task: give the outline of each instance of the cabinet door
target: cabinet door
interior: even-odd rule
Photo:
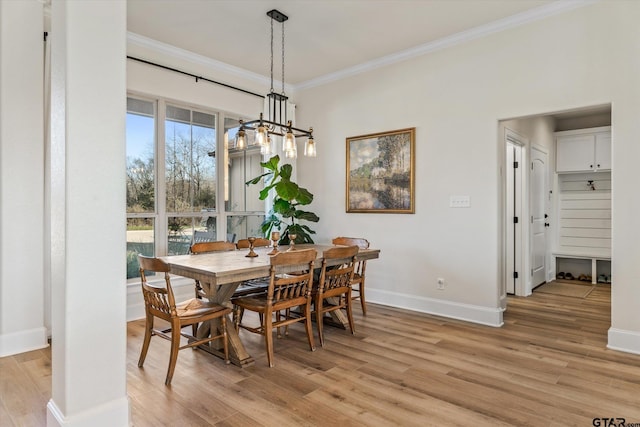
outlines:
[[[570,135],[557,137],[556,168],[556,172],[567,172],[590,171],[595,168],[594,162],[595,146],[595,136],[592,134],[587,134],[583,135]]]
[[[596,134],[595,147],[595,166],[596,170],[611,170],[611,132]]]

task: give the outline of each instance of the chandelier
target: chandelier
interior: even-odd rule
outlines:
[[[236,136],[236,149],[247,149],[247,131],[255,131],[255,144],[260,146],[260,150],[263,155],[268,155],[275,151],[272,136],[282,137],[282,150],[286,158],[297,158],[297,138],[307,138],[304,150],[304,156],[316,157],[316,146],[313,137],[313,128],[305,130],[294,127],[292,121],[288,118],[287,109],[288,98],[285,92],[285,32],[284,23],[289,17],[274,9],[266,13],[271,19],[270,91],[266,96],[268,103],[267,119],[262,112],[258,119],[249,121],[239,120],[240,128]],[[280,93],[276,93],[274,89],[274,20],[282,24],[282,43],[281,47],[282,67],[282,89]]]

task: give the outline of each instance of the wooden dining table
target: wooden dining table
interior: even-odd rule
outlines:
[[[231,304],[230,300],[239,285],[244,281],[270,276],[270,255],[271,247],[253,249],[259,255],[255,257],[247,257],[248,250],[242,250],[196,254],[165,256],[160,258],[169,264],[173,274],[198,280],[206,291],[208,299],[213,302],[227,306]],[[244,347],[234,327],[228,327],[229,355],[231,362],[241,367],[252,365],[254,360]],[[294,250],[299,250],[312,248],[317,250],[317,258],[315,262],[315,267],[321,267],[323,251],[336,246],[329,244],[296,244]],[[216,319],[208,323],[201,324],[198,328],[196,336],[199,338],[207,336],[213,328],[218,328],[220,320]],[[360,249],[357,260],[369,260],[379,258],[380,249]],[[198,347],[212,354],[223,357],[220,343],[212,342]],[[277,272],[284,273],[299,270],[306,266],[292,266]],[[279,247],[279,251],[286,251],[288,246]],[[339,323],[345,323],[346,319],[339,318]],[[227,319],[227,324],[232,325],[231,319]]]

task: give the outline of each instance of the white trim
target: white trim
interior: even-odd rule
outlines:
[[[607,348],[614,350],[640,355],[640,332],[637,331],[623,330],[611,327],[608,331],[608,341]]]
[[[318,86],[366,72],[385,66],[397,63],[460,44],[486,36],[490,34],[502,31],[532,22],[586,5],[594,3],[599,0],[568,0],[556,2],[505,18],[461,32],[427,43],[395,53],[316,78],[295,85],[295,90],[307,89]]]
[[[183,49],[153,39],[128,31],[127,34],[127,42],[135,45],[185,61],[204,66],[216,71],[227,73],[251,81],[264,85],[268,87],[270,84],[270,79],[266,76],[238,67]],[[293,86],[285,84],[285,91],[293,92]]]
[[[4,357],[48,347],[47,336],[47,330],[45,326],[6,334],[0,334],[0,357]]]
[[[382,290],[367,288],[367,301],[373,303],[425,313],[480,324],[495,327],[501,327],[503,324],[503,310],[498,307],[494,308],[454,302],[450,301],[393,292]]]
[[[133,424],[130,421],[130,405],[129,400],[126,396],[97,406],[96,406],[67,418],[51,398],[47,404],[47,427],[128,427]]]
[[[599,0],[567,0],[556,1],[546,5],[461,32],[427,43],[328,74],[295,85],[285,84],[285,91],[292,93],[298,90],[311,88],[373,70],[385,66],[397,63],[483,37],[487,35],[506,30],[597,2]],[[227,73],[269,86],[271,80],[266,76],[210,58],[131,32],[127,32],[127,41],[132,44],[180,59],[208,67],[214,70]]]

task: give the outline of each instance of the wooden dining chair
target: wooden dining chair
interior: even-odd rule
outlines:
[[[268,290],[266,294],[251,295],[232,299],[233,304],[238,306],[242,309],[257,312],[260,319],[260,326],[246,326],[238,316],[235,325],[236,329],[242,328],[251,332],[264,335],[269,367],[274,367],[273,342],[273,329],[285,327],[296,322],[304,322],[308,341],[311,351],[315,350],[312,327],[311,310],[311,292],[313,284],[313,268],[317,253],[315,249],[308,249],[278,253],[270,258],[270,277]],[[301,274],[277,274],[292,266],[296,266],[296,270]],[[298,306],[301,312],[293,314],[290,309]],[[301,266],[305,264],[306,268],[299,272]]]
[[[366,260],[356,262],[352,284],[352,299],[360,299],[361,308],[364,316],[366,315],[365,286]],[[337,237],[333,239],[332,243],[336,245],[357,246],[361,249],[368,249],[370,244],[368,240],[363,238],[341,237]]]
[[[254,242],[253,244],[254,248],[257,247],[263,247],[270,246],[271,242],[270,240],[263,238],[257,237]],[[250,243],[248,239],[240,239],[236,244],[237,249],[247,249],[250,247]]]
[[[199,254],[212,252],[216,252],[231,251],[236,250],[236,244],[226,241],[214,241],[212,242],[198,242],[191,245],[189,252],[192,254]],[[199,280],[195,280],[195,294],[196,298],[201,299],[208,295],[208,289],[204,289],[203,285],[201,284]]]
[[[312,293],[318,333],[320,344],[324,347],[323,328],[323,322],[324,314],[339,310],[346,310],[349,327],[352,334],[355,334],[355,327],[353,317],[351,290],[351,285],[354,274],[354,268],[359,247],[354,245],[347,247],[336,247],[324,251],[320,278]],[[333,264],[338,260],[345,261],[334,267],[327,268],[329,264]]]
[[[228,344],[226,324],[226,316],[231,312],[230,308],[214,303],[198,299],[193,299],[176,304],[173,290],[170,281],[170,268],[168,264],[157,258],[138,255],[142,290],[145,304],[146,319],[145,326],[145,334],[138,365],[142,369],[149,347],[151,337],[155,335],[170,341],[171,345],[169,364],[165,384],[170,385],[174,372],[179,350],[197,346],[218,339],[223,341],[225,363],[229,364]],[[182,332],[182,328],[217,318],[221,318],[221,325],[216,336],[212,330],[210,336],[202,339]],[[164,284],[148,283],[146,277],[146,271],[164,273]],[[169,323],[169,327],[161,330],[154,328],[154,321],[156,317]],[[180,346],[181,336],[189,340],[187,344]]]

